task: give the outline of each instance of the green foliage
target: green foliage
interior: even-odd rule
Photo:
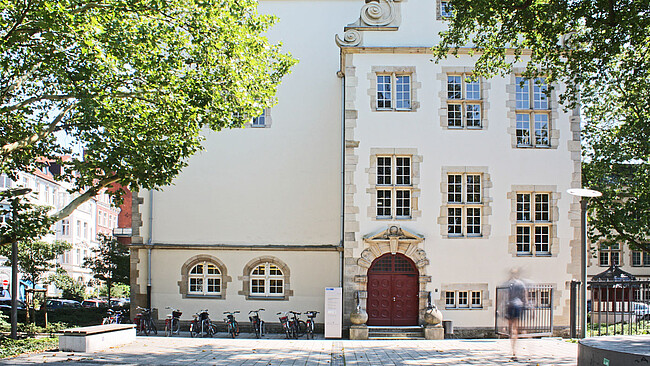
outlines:
[[[14,340],[9,338],[0,338],[0,358],[5,358],[25,353],[49,350],[53,350],[58,348],[58,337],[53,337],[49,338],[30,338]]]
[[[10,192],[4,189],[0,194],[0,200],[3,201],[7,200],[11,203],[11,207],[4,209],[0,209],[0,214],[7,217],[6,221],[7,225],[0,225],[0,247],[4,244],[13,242],[14,240],[19,242],[32,241],[52,232],[51,225],[55,222],[48,214],[50,207],[31,204],[25,200],[21,196],[15,197],[11,197]],[[2,248],[4,252],[11,249]]]
[[[56,273],[51,275],[48,279],[49,283],[54,285],[63,292],[62,293],[61,298],[66,299],[80,301],[84,300],[86,292],[86,285],[83,283],[72,278],[65,270],[61,268],[57,268]]]
[[[0,1],[0,71],[0,172],[14,176],[19,171],[29,171],[46,163],[41,157],[56,161],[65,168],[55,179],[72,182],[72,192],[83,193],[54,217],[60,219],[105,187],[118,183],[133,190],[168,185],[186,164],[189,157],[201,149],[202,131],[243,126],[247,120],[273,104],[277,86],[296,61],[262,35],[275,21],[275,17],[257,14],[257,0],[110,0],[99,3],[64,0],[36,0],[28,2]],[[73,153],[68,144],[84,148],[83,157],[75,154],[68,160],[60,159],[61,154]],[[55,137],[56,132],[65,134],[66,145],[62,145]],[[119,205],[123,190],[110,191]]]
[[[9,316],[0,311],[0,331],[4,332],[6,331],[10,331],[11,327],[10,318]]]
[[[128,248],[118,242],[116,238],[99,233],[98,238],[98,246],[93,250],[94,256],[85,259],[84,267],[91,269],[94,277],[106,283],[107,289],[107,295],[110,300],[112,296],[111,290],[114,283],[129,284],[130,261]]]
[[[71,244],[63,241],[56,241],[53,243],[49,243],[29,238],[18,242],[18,268],[25,278],[35,284],[39,282],[44,273],[52,269],[55,265],[52,261],[59,255],[71,248]],[[8,258],[4,265],[11,266],[11,246],[0,246],[0,255],[4,255]]]
[[[645,214],[650,207],[650,83],[650,2],[640,0],[610,2],[579,0],[548,1],[544,0],[508,1],[486,0],[451,0],[455,15],[449,20],[449,29],[442,32],[439,46],[433,48],[437,60],[445,59],[467,45],[476,57],[475,74],[486,77],[510,73],[515,62],[526,61],[525,77],[545,76],[549,82],[562,82],[565,87],[559,90],[561,102],[569,109],[579,102],[587,122],[583,128],[583,185],[603,192],[603,198],[589,200],[591,239],[628,244],[631,248],[650,251],[646,242],[650,236],[650,216]]]
[[[130,298],[130,286],[126,284],[122,283],[116,283],[111,288],[111,298]],[[104,296],[102,297],[108,296],[107,285],[102,285],[99,289],[99,296]]]

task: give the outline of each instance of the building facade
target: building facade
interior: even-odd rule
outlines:
[[[206,307],[212,312],[266,308],[265,321],[273,321],[276,311],[324,310],[324,287],[341,286],[344,294],[344,325],[359,301],[369,314],[369,325],[421,325],[428,297],[455,326],[463,328],[494,327],[496,287],[506,281],[511,268],[520,268],[527,279],[551,286],[553,293],[540,294],[541,305],[553,307],[555,325],[569,325],[569,282],[580,277],[580,204],[566,189],[580,187],[580,111],[564,111],[557,101],[562,85],[550,87],[542,80],[521,79],[524,64],[517,64],[509,76],[486,80],[472,76],[474,59],[462,48],[459,56],[433,63],[431,49],[445,25],[445,8],[440,1],[373,0],[369,1],[332,0],[328,1],[260,1],[259,12],[276,14],[280,20],[268,35],[300,60],[278,90],[278,104],[243,129],[208,133],[204,152],[192,157],[188,167],[164,190],[134,192],[131,264],[132,306],[176,307],[188,315]]]

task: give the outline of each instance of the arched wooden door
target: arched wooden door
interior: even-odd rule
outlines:
[[[418,325],[418,316],[419,272],[413,261],[401,254],[392,254],[388,253],[376,258],[368,270],[367,296],[367,312],[369,316],[367,324],[377,326],[405,326]]]

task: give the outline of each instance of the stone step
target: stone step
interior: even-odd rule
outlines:
[[[371,339],[424,339],[424,332],[422,327],[418,326],[368,326],[368,338]]]

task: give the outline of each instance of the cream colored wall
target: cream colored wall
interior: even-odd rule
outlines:
[[[283,48],[300,61],[284,79],[277,95],[278,104],[270,110],[272,122],[271,128],[247,128],[208,133],[204,151],[191,158],[188,165],[172,184],[154,195],[153,243],[234,244],[338,244],[340,240],[340,95],[341,81],[336,75],[339,65],[339,51],[333,39],[346,19],[340,19],[346,8],[358,12],[353,1],[261,1],[260,12],[276,14],[280,20],[269,33],[271,40],[283,42]],[[148,219],[144,214],[141,233],[146,244]],[[140,210],[147,211],[148,193],[143,190],[140,195],[145,201]]]
[[[248,311],[260,308],[267,309],[261,315],[262,319],[268,322],[278,322],[276,312],[293,310],[300,312],[315,310],[321,312],[316,318],[317,322],[323,322],[324,294],[325,287],[338,287],[338,252],[293,252],[284,251],[280,252],[266,251],[262,252],[246,251],[217,251],[203,250],[199,252],[191,250],[152,250],[152,273],[154,281],[152,285],[152,308],[158,308],[162,318],[167,311],[165,307],[169,306],[181,309],[183,313],[182,319],[191,319],[191,315],[202,309],[208,308],[213,320],[223,320],[222,312],[238,310],[242,313],[237,317],[239,321],[248,321]],[[290,289],[294,292],[288,301],[276,300],[246,300],[245,296],[237,293],[243,288],[241,277],[247,263],[261,256],[273,256],[284,262],[290,268]],[[192,298],[183,299],[179,291],[178,282],[181,278],[181,266],[189,259],[199,253],[214,256],[226,265],[227,273],[233,280],[227,284],[225,299],[205,299]]]

